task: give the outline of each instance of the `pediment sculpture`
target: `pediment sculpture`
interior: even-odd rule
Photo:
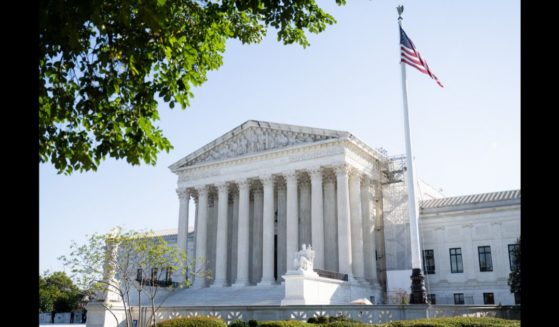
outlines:
[[[332,136],[303,133],[280,130],[257,128],[251,128],[237,135],[223,143],[216,146],[210,150],[190,160],[186,165],[192,165],[205,162],[227,159],[254,153],[296,145],[315,142],[333,138]]]

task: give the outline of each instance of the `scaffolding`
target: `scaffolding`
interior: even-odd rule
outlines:
[[[396,155],[388,157],[388,161],[385,167],[380,171],[384,174],[385,180],[382,184],[383,185],[402,182],[404,178],[404,174],[406,171],[406,156],[402,154]]]

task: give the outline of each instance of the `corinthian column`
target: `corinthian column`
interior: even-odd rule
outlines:
[[[189,211],[189,202],[190,194],[188,189],[184,188],[182,189],[178,189],[177,192],[180,201],[178,226],[177,245],[178,249],[186,252],[187,250],[188,217]],[[185,276],[181,274],[178,277],[178,282],[184,282]]]
[[[352,256],[353,262],[352,262],[354,278],[364,278],[364,266],[362,226],[361,188],[361,176],[356,172],[352,172],[349,182],[350,186],[351,223],[351,234]]]
[[[349,200],[348,179],[349,167],[346,165],[336,166],[335,168],[337,183],[337,198],[338,220],[338,263],[339,265],[338,269],[340,273],[346,274],[350,277],[352,277],[352,256],[351,245],[352,243],[350,229],[350,211]]]
[[[295,172],[292,172],[285,175],[287,187],[286,210],[286,266],[288,271],[293,269],[293,263],[292,265],[293,255],[298,251],[298,212],[297,189],[297,176]]]
[[[290,267],[286,266],[286,199],[286,187],[285,183],[277,184],[277,224],[278,228],[277,232],[278,236],[277,240],[277,271],[278,281],[283,282],[281,278],[286,272]]]
[[[263,270],[262,279],[258,285],[271,285],[275,282],[274,277],[274,197],[274,185],[273,176],[269,175],[260,178],[263,185],[263,228],[262,261]]]
[[[320,168],[309,171],[311,178],[311,227],[312,229],[311,244],[315,251],[315,256],[314,267],[321,269],[324,269],[324,235],[323,212],[323,198],[322,175]]]
[[[323,177],[324,191],[324,198],[323,202],[324,206],[323,212],[324,218],[324,238],[328,241],[324,243],[324,253],[327,254],[324,258],[324,269],[330,271],[338,271],[338,244],[337,221],[337,205],[335,180],[335,176],[332,174],[328,174]]]
[[[371,191],[371,178],[365,175],[362,182],[361,189],[361,197],[363,220],[363,245],[365,273],[365,278],[369,279],[373,285],[378,286],[376,258],[375,231],[375,203]]]
[[[227,260],[227,226],[228,224],[227,219],[228,197],[228,187],[227,183],[216,184],[218,191],[218,213],[217,224],[216,247],[216,257],[215,280],[212,286],[219,287],[226,286]]]
[[[206,251],[207,233],[207,222],[208,200],[208,190],[206,185],[196,188],[198,195],[198,213],[196,229],[196,265],[195,272],[197,273],[206,271],[206,265],[207,255]],[[202,276],[195,276],[193,288],[200,288],[205,286],[205,278]]]
[[[249,250],[249,181],[245,179],[237,181],[239,192],[239,202],[238,225],[237,252],[237,267],[236,282],[231,286],[235,287],[249,285],[249,256],[248,258]]]

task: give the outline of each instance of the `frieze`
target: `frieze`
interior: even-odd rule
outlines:
[[[213,170],[208,170],[204,171],[196,172],[181,173],[179,180],[180,181],[184,181],[188,180],[205,178],[210,177],[218,176],[222,173],[218,170],[212,169]]]
[[[292,162],[308,160],[324,157],[339,154],[344,154],[344,151],[345,152],[343,148],[331,148],[329,149],[325,149],[325,150],[306,153],[298,155],[294,155],[289,157],[289,161]]]

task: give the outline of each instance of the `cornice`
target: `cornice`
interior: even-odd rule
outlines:
[[[385,156],[374,150],[355,137],[350,134],[347,137],[339,139],[332,139],[305,144],[298,145],[286,148],[267,150],[262,152],[250,154],[215,162],[203,163],[196,165],[184,167],[175,171],[179,178],[179,183],[188,180],[219,176],[221,168],[232,167],[240,165],[286,157],[292,162],[310,160],[339,154],[343,154],[349,158],[363,164],[369,163],[373,166],[372,170],[367,169],[364,173],[375,179],[380,178],[380,166],[386,158]]]

